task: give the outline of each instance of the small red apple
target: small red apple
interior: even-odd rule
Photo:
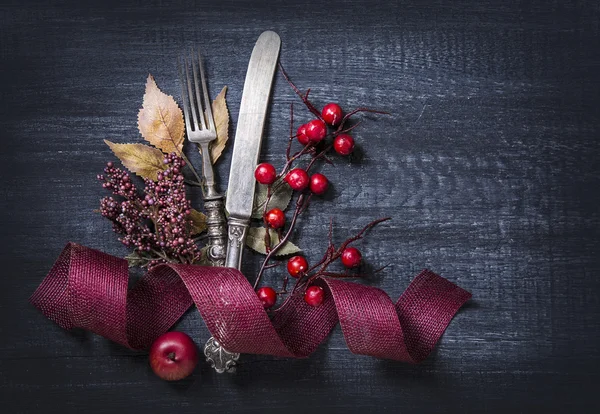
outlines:
[[[150,365],[155,374],[164,380],[173,381],[182,379],[190,375],[194,370],[199,360],[199,354],[196,345],[190,337],[182,332],[172,331],[162,335],[154,341],[150,349],[149,356]]]

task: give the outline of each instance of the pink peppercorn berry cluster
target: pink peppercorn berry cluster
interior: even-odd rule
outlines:
[[[181,171],[186,162],[176,154],[172,153],[165,156],[163,160],[164,170],[157,174],[157,180],[144,179],[145,186],[143,196],[139,194],[128,173],[114,166],[112,162],[108,162],[104,170],[104,174],[98,175],[103,187],[125,199],[118,201],[111,196],[101,199],[100,213],[113,222],[113,230],[121,235],[120,240],[125,246],[133,248],[140,258],[144,258],[149,267],[177,258],[179,262],[192,263],[200,259],[200,252],[191,234],[191,205],[185,194],[184,179]]]

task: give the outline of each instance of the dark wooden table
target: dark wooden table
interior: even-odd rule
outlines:
[[[591,411],[599,385],[600,173],[598,166],[600,119],[600,10],[597,2],[527,2],[458,0],[418,2],[232,2],[104,1],[90,7],[91,2],[5,1],[0,5],[1,173],[0,387],[1,412],[20,413],[397,412],[545,412]],[[366,105],[391,111],[392,117],[368,117],[355,134],[359,147],[356,159],[323,168],[334,184],[331,196],[313,204],[294,238],[313,259],[325,248],[327,222],[334,216],[336,240],[341,240],[374,218],[389,215],[394,220],[372,232],[360,247],[371,266],[392,265],[367,281],[397,298],[417,272],[426,266],[473,292],[474,300],[456,316],[433,355],[418,367],[353,355],[346,349],[339,327],[309,360],[288,360],[246,355],[237,375],[217,375],[204,363],[191,379],[173,385],[152,375],[144,353],[132,352],[94,335],[62,331],[26,302],[68,240],[121,256],[125,253],[105,220],[93,212],[104,193],[94,177],[112,157],[102,139],[139,143],[136,121],[147,74],[152,72],[162,89],[180,99],[175,57],[194,44],[203,46],[213,94],[228,84],[231,115],[236,120],[248,57],[256,37],[265,29],[277,30],[283,41],[281,58],[293,80],[321,105],[333,99],[347,108]],[[262,159],[280,165],[287,135],[289,103],[297,99],[283,79],[277,78]],[[209,334],[198,315],[190,311],[178,326],[202,344]],[[229,146],[218,169],[224,189],[231,155]],[[244,272],[256,272],[259,257],[248,254]]]

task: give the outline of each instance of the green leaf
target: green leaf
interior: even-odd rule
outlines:
[[[128,267],[133,267],[137,266],[142,267],[147,266],[152,259],[153,258],[142,256],[141,256],[135,251],[124,257],[128,263]]]
[[[292,198],[293,191],[289,185],[279,178],[272,185],[272,191],[273,193],[271,199],[268,204],[268,209],[278,208],[285,212]],[[268,185],[258,184],[256,188],[253,207],[252,218],[262,218],[267,200],[267,193]]]
[[[246,242],[248,247],[257,252],[266,255],[265,241],[266,229],[263,227],[249,227]],[[288,241],[275,253],[275,256],[281,256],[294,254],[301,251],[299,247]],[[273,247],[279,243],[279,238],[277,232],[269,228],[271,241],[271,247]]]

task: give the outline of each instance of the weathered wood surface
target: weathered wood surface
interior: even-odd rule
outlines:
[[[524,2],[459,0],[452,2],[217,2],[67,2],[4,2],[0,5],[1,165],[0,333],[0,399],[3,413],[76,413],[340,412],[513,412],[589,410],[599,386],[600,172],[598,167],[600,120],[600,9],[597,2]],[[392,117],[368,117],[355,133],[360,157],[323,168],[334,184],[331,195],[313,205],[294,236],[310,257],[317,257],[325,246],[326,225],[333,214],[337,241],[376,217],[391,215],[393,221],[374,230],[361,246],[371,265],[392,264],[370,281],[397,298],[419,270],[428,267],[473,292],[474,300],[454,319],[433,356],[418,367],[349,354],[339,330],[308,360],[284,360],[246,355],[236,376],[216,375],[204,364],[192,379],[176,385],[163,382],[150,373],[145,354],[130,352],[93,335],[65,332],[47,320],[26,301],[69,239],[117,255],[124,255],[106,221],[92,211],[104,193],[94,178],[111,155],[102,140],[137,141],[136,119],[148,71],[154,75],[161,88],[179,98],[175,56],[200,43],[207,61],[211,90],[215,93],[228,84],[231,115],[236,120],[248,57],[258,35],[269,28],[282,37],[282,63],[300,88],[311,88],[316,104],[337,100],[346,108],[366,105],[391,111]],[[296,99],[282,77],[277,78],[262,159],[281,164],[288,128],[289,103]],[[178,325],[201,343],[209,336],[197,313],[189,313]],[[228,173],[231,146],[217,168],[223,184]],[[258,267],[258,258],[247,253],[244,271],[251,275]],[[305,111],[297,119],[309,120]]]

